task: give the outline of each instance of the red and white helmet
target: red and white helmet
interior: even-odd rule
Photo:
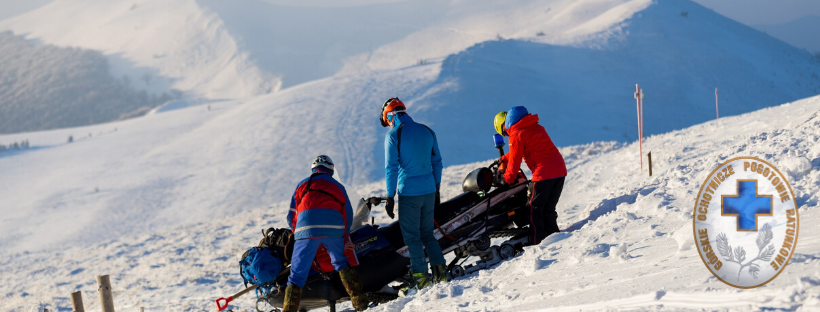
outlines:
[[[332,171],[334,170],[334,166],[333,162],[329,156],[325,155],[320,155],[316,157],[311,166],[312,170],[317,168],[318,167],[323,167]]]

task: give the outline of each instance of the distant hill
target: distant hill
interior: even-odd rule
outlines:
[[[137,91],[131,88],[128,81],[121,81],[111,76],[107,59],[101,52],[76,48],[66,48],[49,45],[34,45],[28,42],[22,37],[7,31],[0,33],[0,117],[0,133],[9,133],[31,131],[86,125],[115,120],[148,109],[172,98],[171,94],[150,95],[144,91]]]
[[[820,16],[813,15],[809,15],[796,20],[781,24],[767,25],[758,25],[752,26],[755,28],[798,48],[807,50],[813,54],[820,56]]]
[[[442,149],[442,153],[470,158],[476,145],[487,144],[493,114],[515,105],[524,105],[537,114],[555,142],[561,146],[604,140],[632,141],[637,139],[637,114],[633,94],[638,83],[644,91],[644,134],[649,135],[680,129],[716,118],[714,88],[718,88],[721,116],[735,115],[815,95],[820,94],[820,59],[690,1],[668,0],[656,2],[607,32],[600,38],[568,46],[543,43],[538,36],[524,40],[501,40],[482,43],[444,59],[438,81],[429,89],[436,90],[414,100],[425,114],[415,113],[436,128],[452,124],[471,124],[479,121],[481,135],[472,127],[452,127],[453,144]]]

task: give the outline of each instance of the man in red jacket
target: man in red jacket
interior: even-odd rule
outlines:
[[[362,290],[362,285],[357,271],[351,266],[346,253],[354,250],[354,246],[348,239],[353,216],[353,210],[345,188],[332,177],[335,167],[329,156],[319,155],[311,165],[312,175],[301,181],[294,192],[287,218],[295,240],[293,250],[290,273],[285,293],[282,312],[291,312],[302,311],[299,309],[302,292],[318,250],[321,248],[328,253],[333,269],[339,272],[339,276],[344,287],[350,296],[355,311],[364,311],[368,306],[367,298]]]
[[[522,158],[532,172],[531,196],[529,202],[531,210],[530,223],[531,230],[530,243],[538,244],[549,235],[560,231],[557,224],[557,217],[556,206],[560,197],[567,172],[566,166],[562,156],[551,140],[544,127],[538,124],[538,115],[529,114],[526,108],[522,106],[512,107],[508,112],[502,112],[496,115],[495,122],[496,131],[505,136],[509,136],[510,151],[501,158],[501,168],[506,168],[498,171],[500,175],[503,171],[503,180],[508,184],[514,183],[519,173]]]

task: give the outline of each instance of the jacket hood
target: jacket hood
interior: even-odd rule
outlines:
[[[508,111],[505,122],[505,128],[510,129],[514,125],[520,121],[523,117],[529,114],[527,110],[524,106],[515,106]]]
[[[525,127],[539,123],[539,119],[538,115],[526,114],[528,115],[523,116],[519,121],[506,131],[511,132],[516,131]]]
[[[403,113],[396,116],[396,120],[393,126],[393,128],[396,128],[403,123],[408,122],[408,121],[411,122],[413,121],[411,117],[406,113]],[[392,118],[389,114],[388,117],[388,118]]]

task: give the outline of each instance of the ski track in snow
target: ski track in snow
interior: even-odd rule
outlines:
[[[811,311],[820,307],[820,228],[803,226],[795,255],[784,272],[765,287],[742,291],[729,287],[714,278],[703,265],[692,241],[691,211],[700,183],[716,165],[732,157],[744,155],[763,158],[787,173],[795,193],[802,224],[819,223],[817,187],[820,183],[820,97],[816,97],[735,117],[729,117],[646,139],[646,149],[653,151],[654,177],[638,170],[636,145],[604,142],[561,148],[570,170],[559,208],[559,221],[565,232],[553,235],[539,245],[525,248],[525,252],[492,268],[425,289],[418,294],[375,307],[373,311],[428,311],[432,305],[443,311],[543,311],[648,310],[688,310],[715,309],[733,311],[775,309]],[[144,306],[150,311],[190,311],[213,310],[213,299],[236,292],[242,287],[236,265],[242,251],[258,242],[261,228],[285,226],[286,202],[214,220],[106,242],[97,246],[64,248],[57,250],[21,253],[0,257],[0,310],[27,311],[35,306],[64,311],[71,305],[68,294],[81,289],[89,312],[98,305],[94,275],[111,273],[117,310],[131,310]],[[459,193],[461,180],[471,170],[491,161],[445,168],[442,194],[447,199]],[[383,181],[361,186],[357,190],[365,197],[384,192]],[[253,311],[253,294],[235,301],[234,311]],[[389,222],[381,209],[373,209],[378,224]],[[808,169],[795,164],[810,162]]]

